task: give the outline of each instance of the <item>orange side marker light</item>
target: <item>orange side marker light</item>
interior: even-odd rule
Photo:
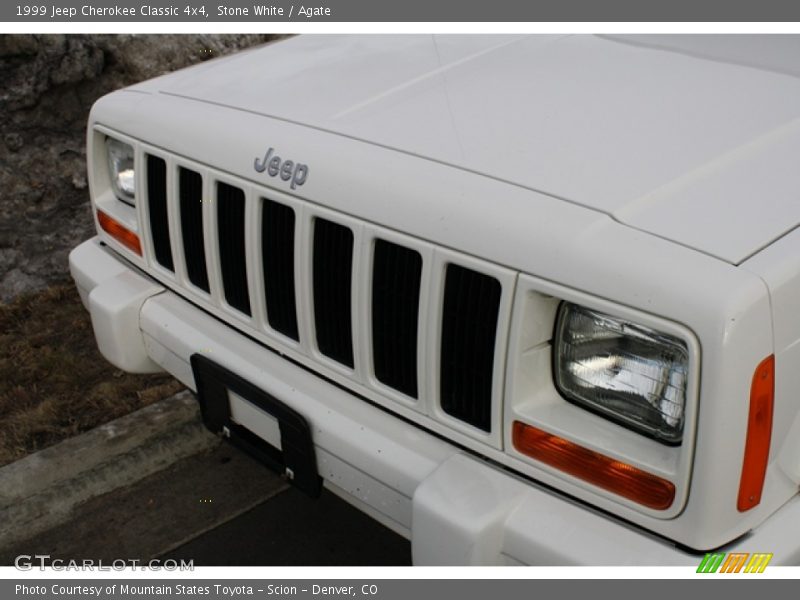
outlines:
[[[751,385],[749,413],[744,456],[737,505],[738,511],[743,512],[756,506],[760,503],[769,455],[772,427],[774,400],[774,355],[770,355],[759,364],[755,371]]]
[[[675,487],[673,483],[628,464],[621,462],[562,438],[521,422],[514,421],[512,434],[514,446],[519,452],[606,490],[653,509],[663,511],[673,504],[675,494]]]
[[[139,238],[136,234],[112,217],[97,209],[97,215],[98,221],[102,229],[122,244],[137,254],[141,256],[142,252]]]

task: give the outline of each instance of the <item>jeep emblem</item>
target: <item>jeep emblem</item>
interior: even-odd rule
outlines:
[[[272,177],[280,176],[283,181],[291,181],[290,188],[293,189],[304,184],[307,178],[309,171],[307,164],[297,163],[291,160],[282,161],[281,156],[273,155],[274,150],[271,146],[261,160],[257,156],[254,161],[254,169],[259,173],[267,171],[268,175]]]

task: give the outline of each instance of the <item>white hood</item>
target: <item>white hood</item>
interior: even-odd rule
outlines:
[[[197,99],[321,129],[420,156],[523,186],[608,214],[615,220],[737,264],[800,224],[800,36],[640,36],[618,39],[578,36],[307,36],[298,37],[141,84],[136,89]]]

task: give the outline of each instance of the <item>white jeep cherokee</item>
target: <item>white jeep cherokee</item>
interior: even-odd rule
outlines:
[[[92,318],[99,349],[112,364],[130,372],[168,371],[197,393],[207,426],[271,464],[312,496],[326,486],[411,540],[416,564],[697,564],[706,550],[774,553],[773,564],[800,564],[800,45],[794,37],[603,38],[584,36],[303,36],[210,62],[112,93],[94,104],[88,126],[89,181],[98,234],[71,252],[70,269]]]

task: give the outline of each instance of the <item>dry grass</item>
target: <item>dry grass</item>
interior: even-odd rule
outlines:
[[[169,375],[131,375],[118,370],[105,361],[97,350],[88,313],[84,310],[73,284],[64,284],[51,287],[43,292],[22,296],[10,304],[0,304],[0,466],[178,392],[183,387]]]

